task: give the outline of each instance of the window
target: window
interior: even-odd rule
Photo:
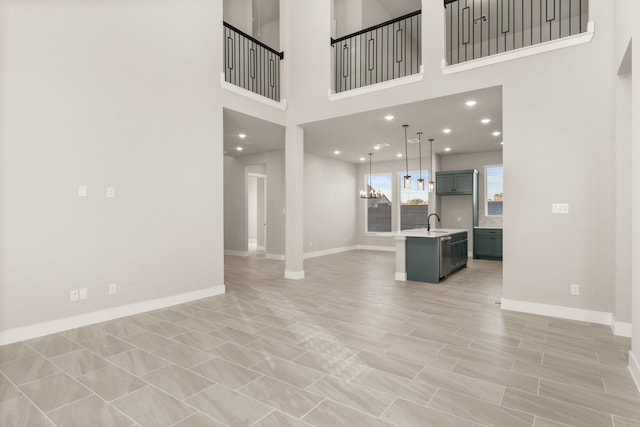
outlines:
[[[391,212],[392,210],[392,174],[377,174],[371,176],[371,188],[382,193],[382,197],[378,199],[366,199],[367,209],[367,232],[390,232],[392,228]],[[369,181],[369,175],[365,175],[365,188],[368,189]]]
[[[486,216],[503,216],[503,165],[494,165],[492,166],[485,166],[485,195],[486,199],[485,212]]]
[[[400,230],[405,230],[423,228],[427,228],[428,206],[428,176],[426,171],[422,171],[422,176],[425,185],[423,190],[418,189],[418,180],[420,176],[420,171],[410,171],[409,174],[411,177],[411,188],[404,188],[403,181],[404,173],[399,174],[400,192]]]

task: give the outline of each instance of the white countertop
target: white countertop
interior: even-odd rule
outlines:
[[[468,229],[455,229],[433,228],[429,231],[425,228],[419,229],[407,230],[398,232],[376,233],[377,236],[407,237],[418,237],[435,238],[449,236],[459,233],[464,232],[468,232]]]
[[[504,227],[498,226],[474,226],[475,229],[501,229]]]

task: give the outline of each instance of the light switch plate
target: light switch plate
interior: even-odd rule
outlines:
[[[569,212],[569,204],[565,203],[553,203],[552,206],[552,213],[555,214],[568,214]]]
[[[87,197],[88,192],[87,187],[88,186],[80,185],[78,188],[78,197]]]

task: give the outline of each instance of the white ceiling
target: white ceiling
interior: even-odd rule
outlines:
[[[434,138],[434,154],[447,155],[501,150],[502,135],[496,137],[491,134],[495,131],[502,132],[502,87],[493,87],[474,91],[335,118],[303,125],[305,151],[354,163],[360,163],[363,157],[368,159],[367,153],[372,152],[374,162],[399,159],[396,154],[405,152],[403,124],[408,124],[407,135],[408,140],[417,139],[416,132],[422,131],[423,156],[428,155],[428,138]],[[237,156],[284,149],[284,127],[230,110],[224,110],[225,138],[224,145],[227,155]],[[417,143],[409,143],[408,150],[410,159],[419,157]],[[470,108],[464,104],[469,100],[476,100],[476,105]],[[385,148],[374,150],[376,144],[390,144]],[[247,138],[243,141],[238,138],[240,132],[247,133]],[[241,153],[234,149],[239,144],[245,148]],[[384,119],[386,115],[396,116],[391,122]],[[483,118],[492,119],[489,124],[480,123]],[[445,134],[441,131],[446,128],[451,129],[451,133]],[[451,148],[449,152],[444,151],[446,147]],[[335,150],[341,151],[337,156]]]

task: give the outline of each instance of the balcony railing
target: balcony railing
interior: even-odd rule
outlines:
[[[446,43],[447,49],[446,58],[448,66],[455,64],[578,34],[586,31],[588,16],[588,0],[443,0],[446,9],[445,20]]]
[[[224,64],[225,68],[225,81],[276,101],[280,101],[280,61],[284,56],[284,52],[278,52],[254,38],[224,21],[224,32],[225,54]]]
[[[335,74],[335,92],[341,92],[418,73],[421,65],[421,11],[416,11],[393,20],[335,39],[331,38],[331,44],[334,50]]]

